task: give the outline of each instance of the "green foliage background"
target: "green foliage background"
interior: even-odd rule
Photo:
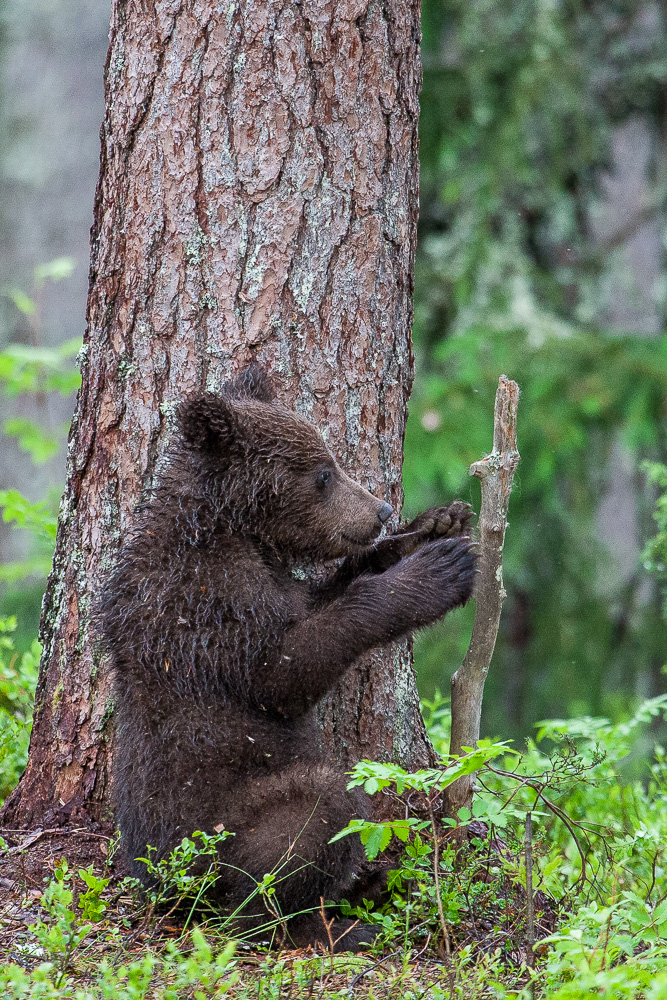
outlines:
[[[641,459],[665,460],[666,338],[611,328],[604,312],[610,285],[618,281],[619,252],[590,238],[615,129],[641,114],[661,150],[667,58],[665,16],[656,8],[632,2],[577,3],[548,0],[512,3],[424,0],[424,78],[421,126],[422,187],[414,333],[417,373],[407,433],[405,467],[406,509],[410,513],[458,494],[479,506],[478,484],[467,476],[468,465],[491,448],[493,401],[498,375],[504,372],[520,383],[519,446],[522,457],[511,502],[505,553],[506,602],[501,633],[487,687],[483,731],[490,735],[523,737],[539,717],[592,712],[621,716],[637,696],[664,691],[665,631],[658,594],[649,586],[640,558],[630,581],[614,585],[613,556],[600,542],[595,515],[615,469],[612,459],[620,447],[633,467],[642,539],[654,532],[651,517],[655,497],[641,470]],[[448,689],[449,678],[467,647],[474,610],[469,607],[419,639],[415,654],[422,693]],[[651,172],[651,197],[664,220],[664,164],[657,156]]]

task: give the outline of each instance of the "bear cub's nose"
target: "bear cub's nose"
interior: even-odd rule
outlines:
[[[384,524],[393,513],[393,509],[389,503],[383,502],[377,507],[377,517],[381,524]]]

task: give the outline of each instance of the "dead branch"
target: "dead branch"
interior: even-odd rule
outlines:
[[[525,826],[525,840],[524,844],[525,854],[526,882],[526,905],[527,919],[526,942],[526,961],[528,966],[532,968],[534,964],[535,927],[534,922],[533,870],[532,845],[532,812],[527,812]]]
[[[519,389],[515,382],[501,375],[495,400],[494,418],[493,451],[470,467],[470,474],[481,480],[481,505],[478,529],[479,539],[479,577],[475,593],[476,611],[471,642],[463,663],[453,676],[451,682],[452,728],[450,750],[451,754],[461,754],[463,747],[475,747],[479,738],[483,690],[497,636],[503,599],[506,595],[502,575],[502,556],[507,519],[507,512],[514,474],[520,458],[516,441],[516,423]],[[453,784],[448,791],[448,813],[453,817],[462,806],[469,807],[472,799],[472,777],[463,777]]]

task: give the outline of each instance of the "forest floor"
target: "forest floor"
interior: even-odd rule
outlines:
[[[461,922],[437,946],[431,935],[414,947],[408,937],[393,943],[385,954],[331,954],[313,949],[267,951],[239,941],[229,951],[230,961],[220,974],[225,990],[198,993],[183,981],[182,989],[169,993],[181,973],[173,961],[184,961],[197,950],[197,939],[171,912],[157,912],[128,887],[122,857],[109,857],[110,838],[107,834],[79,828],[32,831],[0,829],[3,845],[0,851],[0,955],[31,975],[47,960],[60,968],[63,996],[117,996],[118,992],[98,992],[100,968],[105,965],[122,970],[140,962],[148,954],[156,957],[152,991],[136,996],[189,998],[194,996],[244,998],[360,998],[444,998],[469,995],[462,983],[458,957],[464,951],[474,961],[493,954],[496,965],[500,948],[504,953],[508,987],[518,989],[527,984],[525,943],[520,932],[512,943],[492,921]],[[77,874],[82,869],[107,882],[98,897],[103,904],[99,920],[89,924],[76,908],[86,887]],[[44,893],[64,857],[67,863],[63,886],[75,890],[72,897],[45,908]],[[538,907],[537,938],[552,933],[557,921],[545,898]],[[229,937],[206,925],[206,939],[214,956],[229,946]],[[497,995],[489,981],[489,992],[474,990],[474,996]],[[516,906],[516,900],[507,899],[507,907]],[[121,971],[120,981],[129,978]],[[518,913],[517,926],[524,921]]]

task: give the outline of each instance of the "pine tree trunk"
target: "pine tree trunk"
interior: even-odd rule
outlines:
[[[169,437],[174,402],[199,385],[213,389],[256,357],[267,365],[284,399],[323,429],[333,451],[355,478],[400,510],[403,431],[412,376],[410,337],[418,178],[419,0],[249,0],[221,5],[208,0],[154,3],[114,0],[106,75],[106,110],[92,240],[88,320],[78,404],[70,435],[67,484],[60,515],[56,552],[40,624],[44,650],[28,769],[4,810],[4,824],[103,822],[110,818],[108,773],[113,717],[108,665],[95,646],[91,617],[100,576],[111,563]],[[409,651],[405,644],[374,654],[353,668],[321,709],[323,737],[342,766],[365,755],[417,764],[431,759],[420,716]]]

